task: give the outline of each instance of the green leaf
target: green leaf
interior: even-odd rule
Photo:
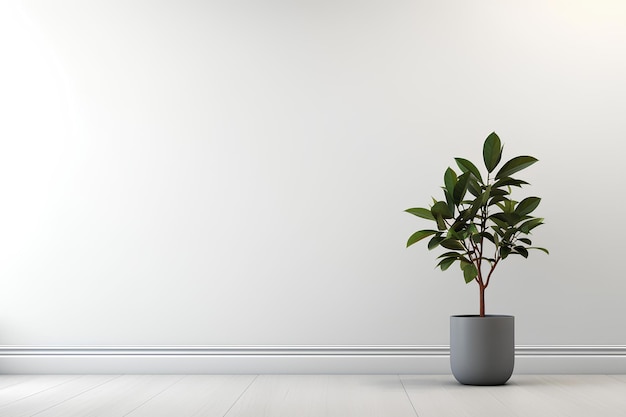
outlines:
[[[465,249],[461,243],[456,239],[452,238],[443,239],[440,243],[441,246],[447,249],[456,250],[465,250]]]
[[[503,201],[508,200],[507,196],[499,195],[494,197],[489,201],[488,205],[491,206]]]
[[[506,246],[501,246],[500,249],[500,255],[501,259],[506,259],[511,252],[511,251],[510,247]]]
[[[531,245],[532,243],[533,242],[529,239],[525,238],[519,238],[518,240],[528,245]]]
[[[447,226],[442,216],[440,215],[435,215],[435,219],[437,224],[438,230],[442,231],[447,229]]]
[[[459,217],[456,218],[465,221],[469,220],[472,217],[470,209],[464,209],[459,212]],[[471,202],[468,202],[466,201],[462,204],[471,204]]]
[[[404,211],[407,212],[419,217],[430,220],[436,220],[429,209],[421,208],[411,208]]]
[[[480,236],[485,238],[489,240],[490,241],[495,244],[494,236],[491,234],[485,231],[485,232],[480,233]]]
[[[510,241],[511,237],[518,231],[516,228],[511,228],[507,230],[506,231],[504,235],[503,238],[504,241]]]
[[[525,258],[528,258],[528,251],[525,247],[521,246],[515,246],[514,249],[517,253],[521,255]]]
[[[467,220],[473,219],[476,215],[482,206],[482,197],[480,196],[474,200],[469,210],[465,215],[464,218]]]
[[[492,172],[501,160],[502,150],[501,142],[498,136],[495,132],[492,132],[486,139],[483,146],[483,159],[487,170],[490,174]]]
[[[439,246],[440,242],[444,240],[446,238],[442,237],[440,233],[436,234],[438,235],[432,237],[428,243],[427,247],[428,247],[429,250],[431,250]]]
[[[461,257],[461,254],[457,252],[447,252],[437,257],[437,259],[445,258],[450,257],[456,257],[457,259]]]
[[[496,188],[506,186],[515,186],[520,187],[523,185],[528,185],[529,183],[525,181],[511,178],[509,177],[505,177],[500,179],[493,184],[494,188]]]
[[[458,181],[455,185],[453,192],[453,200],[456,205],[460,204],[464,197],[467,191],[469,178],[471,173],[467,172],[458,177]]]
[[[437,267],[440,267],[442,271],[444,271],[448,269],[457,259],[458,258],[452,257],[448,258],[446,258],[441,260],[438,264]]]
[[[450,167],[445,171],[444,176],[444,180],[445,188],[451,196],[452,195],[453,195],[454,188],[457,182],[457,175],[454,170],[453,171]]]
[[[508,224],[503,220],[501,220],[492,216],[490,216],[490,218],[498,227],[498,229],[493,229],[495,230],[500,234],[502,235],[503,233],[504,232],[500,233],[502,231],[499,229],[506,229],[508,228]]]
[[[515,213],[521,216],[526,216],[537,208],[541,200],[540,198],[536,197],[529,197],[524,199],[519,203],[515,209]]]
[[[526,221],[519,226],[519,229],[522,233],[527,234],[533,229],[538,226],[542,224],[544,219],[542,218],[533,218],[531,219]]]
[[[447,202],[437,201],[431,208],[431,212],[436,219],[438,215],[439,216],[443,217],[441,218],[448,219],[453,218],[453,215],[449,208],[448,204],[445,203]]]
[[[538,161],[537,159],[531,156],[518,156],[506,162],[498,172],[494,178],[497,179],[508,177],[512,174],[524,169]]]
[[[444,190],[444,194],[446,199],[446,202],[448,206],[449,211],[452,215],[453,218],[455,214],[455,203],[453,199],[452,194],[446,190]]]
[[[420,230],[411,235],[407,242],[407,247],[408,247],[421,240],[438,232],[434,230]]]
[[[502,203],[504,204],[504,209],[505,213],[509,214],[513,214],[515,211],[515,207],[517,203],[517,201],[508,199],[510,200],[506,200]]]
[[[480,197],[480,205],[482,206],[486,205],[492,193],[492,186],[490,185],[488,185],[485,190]]]
[[[480,186],[475,178],[471,177],[470,178],[468,182],[468,191],[475,197],[477,197],[481,195],[482,191]]]
[[[496,196],[505,196],[510,194],[511,193],[507,190],[505,190],[494,188],[492,188],[490,195],[495,197]]]
[[[477,180],[482,184],[483,182],[480,172],[476,166],[470,161],[466,159],[462,158],[455,158],[455,160],[458,166],[463,172],[467,172],[469,171],[474,177]]]
[[[478,274],[478,270],[477,270],[476,266],[470,263],[470,264],[465,265],[463,269],[464,278],[466,283],[468,283],[474,280]]]
[[[549,251],[547,249],[540,247],[530,247],[527,249],[532,249],[539,250],[549,255]]]
[[[507,229],[512,226],[514,226],[523,219],[515,213],[495,213],[488,217],[495,223],[501,227]]]
[[[462,229],[458,231],[452,228],[450,228],[447,233],[447,238],[452,238],[456,240],[462,240],[466,239],[469,235],[469,231]]]

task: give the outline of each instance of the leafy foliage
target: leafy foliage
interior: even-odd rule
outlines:
[[[511,176],[535,163],[537,159],[531,156],[517,156],[504,163],[494,176],[492,174],[501,162],[503,148],[499,137],[494,131],[485,140],[483,146],[483,162],[487,172],[485,180],[475,164],[465,158],[455,158],[456,163],[461,172],[457,174],[450,166],[444,173],[443,200],[433,199],[433,204],[428,208],[410,208],[405,211],[421,218],[435,222],[436,230],[432,229],[420,230],[411,235],[407,243],[408,247],[430,236],[427,246],[429,251],[440,246],[449,250],[440,256],[437,266],[443,271],[449,269],[457,260],[466,283],[476,281],[480,287],[481,295],[480,313],[484,316],[484,292],[498,263],[512,254],[528,258],[530,249],[550,253],[544,248],[531,246],[532,242],[527,236],[537,227],[543,224],[543,218],[531,216],[542,200],[538,197],[528,197],[518,202],[511,197],[512,187],[522,188],[529,183]]]

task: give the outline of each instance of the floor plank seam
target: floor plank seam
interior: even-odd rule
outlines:
[[[20,381],[4,386],[0,387],[1,390],[8,388],[13,387],[20,384],[24,382],[25,381]],[[25,376],[23,375],[18,375],[21,376]]]
[[[18,401],[20,401],[39,394],[49,390],[78,379],[83,377],[79,375],[55,385],[32,393],[23,397],[18,398],[14,400],[3,404],[0,408],[0,409],[8,406]]]
[[[124,375],[116,375],[110,379],[103,382],[99,384],[82,391],[77,394],[66,399],[58,403],[52,405],[35,413],[30,415],[30,417],[32,417],[42,413],[48,410],[58,406],[91,390],[97,388],[123,376]]]
[[[406,396],[414,412],[416,417],[419,417],[419,415],[407,391],[403,381],[400,375],[397,375],[400,382],[402,386]]]
[[[121,417],[125,417],[129,415],[137,410],[144,405],[164,392],[175,385],[179,382],[187,377],[189,375],[182,375],[182,376],[169,385],[164,388],[160,391],[151,396],[131,410],[126,413]]]
[[[504,408],[510,410],[515,416],[516,417],[523,417],[525,416],[519,414],[515,409],[510,408],[508,404],[506,403],[500,398],[492,391],[488,391],[489,395],[496,401],[501,404]],[[512,386],[516,386],[514,382],[508,382],[510,383],[504,385]]]
[[[260,375],[258,373],[243,391],[237,398],[224,414],[223,417],[226,417],[232,409],[243,396],[252,385],[257,379]]]

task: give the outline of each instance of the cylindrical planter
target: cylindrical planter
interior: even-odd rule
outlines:
[[[515,353],[514,334],[514,317],[503,315],[489,315],[482,317],[475,315],[450,316],[450,355],[451,369],[454,376],[460,384],[473,385],[501,385],[507,382],[513,373]]]

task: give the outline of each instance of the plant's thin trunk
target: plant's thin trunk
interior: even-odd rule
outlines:
[[[486,286],[480,285],[480,316],[483,317],[485,316],[485,300],[484,295],[485,291],[485,287]]]

